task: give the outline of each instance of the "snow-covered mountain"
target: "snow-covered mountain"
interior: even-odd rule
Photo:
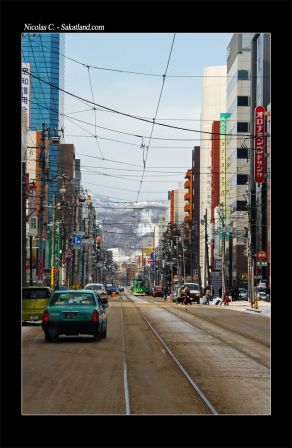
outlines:
[[[152,239],[154,234],[154,225],[158,223],[160,217],[165,217],[166,212],[168,205],[168,201],[144,201],[129,203],[124,203],[110,200],[102,195],[95,195],[93,202],[96,209],[96,213],[97,221],[103,225],[104,242],[106,247],[111,249],[115,248],[119,251],[113,251],[114,258],[122,260],[125,256],[127,258],[141,251],[141,246],[145,245],[145,241]]]

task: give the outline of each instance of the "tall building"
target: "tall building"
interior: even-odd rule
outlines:
[[[207,215],[210,219],[211,213],[211,181],[212,175],[211,171],[212,167],[211,153],[212,147],[212,138],[219,138],[212,135],[212,122],[220,119],[220,113],[226,112],[226,66],[215,66],[213,67],[206,67],[203,72],[203,95],[202,102],[201,123],[200,162],[200,221],[204,219],[205,212],[207,208]],[[200,241],[200,266],[205,267],[205,242],[203,237]],[[207,281],[202,275],[202,281],[205,286]],[[207,232],[210,234],[210,228]],[[198,231],[200,234],[200,227]]]
[[[35,33],[22,33],[22,66],[28,68],[30,73],[30,99],[29,122],[29,128],[34,131],[42,129],[42,123],[45,123],[47,130],[47,136],[52,137],[58,136],[63,126],[63,118],[64,106],[64,101],[63,92],[58,89],[64,87],[64,52],[65,34]],[[52,195],[56,193],[57,189],[58,153],[58,145],[51,143],[49,152],[50,166],[49,201],[52,205]],[[50,209],[49,214],[51,220],[52,211]]]
[[[248,190],[249,160],[248,156],[250,145],[250,85],[251,63],[251,43],[252,33],[233,34],[227,50],[227,73],[228,77],[227,90],[227,106],[226,129],[227,134],[226,141],[226,180],[226,200],[223,212],[224,216],[225,233],[224,238],[226,242],[225,249],[226,270],[225,277],[228,286],[247,286],[247,281],[241,281],[241,274],[248,272],[247,241],[245,228],[248,228]]]
[[[191,246],[193,250],[192,261],[193,259],[193,269],[192,276],[195,282],[201,282],[200,275],[200,261],[199,257],[200,241],[200,146],[195,146],[192,152],[192,217],[191,240]]]
[[[210,219],[211,225],[211,237],[210,241],[211,245],[210,264],[211,270],[218,270],[218,251],[215,257],[215,235],[218,235],[219,229],[220,228],[215,226],[215,209],[219,206],[220,202],[220,140],[219,136],[220,132],[220,121],[214,121],[212,124],[212,133],[214,133],[214,138],[212,139],[212,143],[211,162],[212,166],[211,189],[211,215]],[[218,138],[215,136],[218,135]]]
[[[170,193],[170,222],[173,224],[181,224],[184,222],[185,214],[184,208],[185,206],[185,201],[184,197],[188,190],[183,188],[182,189],[182,184],[183,183],[179,182],[178,187],[178,189],[172,190]]]
[[[266,136],[264,151],[264,178],[262,183],[255,183],[254,169],[255,161],[254,159],[255,151],[254,139],[251,140],[252,148],[251,152],[250,175],[251,182],[250,197],[252,220],[252,231],[251,235],[253,252],[255,253],[263,249],[267,254],[267,266],[260,267],[258,274],[261,278],[269,283],[270,271],[270,190],[270,161],[271,139]],[[255,108],[258,106],[263,106],[265,110],[265,115],[264,124],[266,133],[270,134],[271,103],[270,90],[271,81],[270,58],[270,34],[264,33],[253,33],[251,43],[251,135],[255,134]]]

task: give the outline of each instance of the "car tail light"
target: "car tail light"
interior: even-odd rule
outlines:
[[[43,323],[45,321],[49,321],[49,315],[48,310],[44,310],[44,311],[42,319]]]
[[[91,321],[96,322],[100,321],[99,320],[99,313],[95,310],[94,309]]]

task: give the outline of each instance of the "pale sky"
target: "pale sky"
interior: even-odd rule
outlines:
[[[162,85],[162,76],[165,72],[173,39],[173,34],[165,33],[118,34],[72,33],[65,35],[65,55],[87,65],[143,73],[160,74],[158,77],[132,74],[89,68],[65,58],[65,90],[106,107],[137,116],[152,120],[155,116]],[[75,144],[76,158],[81,158],[82,183],[85,188],[94,195],[98,193],[125,201],[136,201],[142,176],[143,164],[143,151],[141,144],[148,145],[152,127],[152,123],[147,123],[105,111],[91,109],[88,105],[65,94],[65,114],[91,124],[65,119],[65,142]],[[203,69],[208,66],[225,65],[227,50],[232,34],[177,33],[175,39],[168,67],[167,75],[180,75],[196,77],[166,77],[156,120],[169,125],[199,130],[201,108]],[[138,200],[166,200],[168,191],[178,187],[178,182],[184,182],[184,176],[187,169],[191,168],[191,156],[193,147],[199,144],[200,134],[168,128],[155,125],[149,147],[145,173]],[[109,128],[113,130],[137,135],[133,136],[98,128],[97,126]],[[159,140],[155,138],[174,139],[187,139],[184,141]],[[111,159],[111,161],[101,160],[96,157]]]

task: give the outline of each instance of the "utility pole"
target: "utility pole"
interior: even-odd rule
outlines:
[[[205,282],[205,286],[207,286],[206,282],[209,286],[211,282],[210,277],[209,258],[208,247],[208,243],[207,224],[207,209],[205,209],[204,221],[205,225],[205,267],[204,274]]]
[[[26,261],[27,255],[26,244],[26,219],[27,221],[26,214],[26,184],[25,179],[26,167],[26,163],[22,161],[22,286],[26,286]]]
[[[43,207],[45,180],[44,172],[45,164],[45,157],[44,159],[45,148],[46,128],[45,123],[42,123],[41,141],[40,150],[41,148],[40,161],[41,174],[40,185],[41,189],[40,190],[40,209],[39,232],[39,264],[38,279],[42,281],[43,279],[43,219],[44,207]]]
[[[55,198],[55,194],[53,195],[52,212],[52,241],[51,260],[51,288],[54,289],[55,287],[55,283],[53,280],[55,277],[55,275],[53,275],[53,272],[55,272],[55,251],[56,231],[56,213]]]
[[[220,204],[221,211],[220,216],[221,214],[222,232],[222,299],[226,288],[225,277],[225,230],[224,213],[222,205],[224,204]]]

